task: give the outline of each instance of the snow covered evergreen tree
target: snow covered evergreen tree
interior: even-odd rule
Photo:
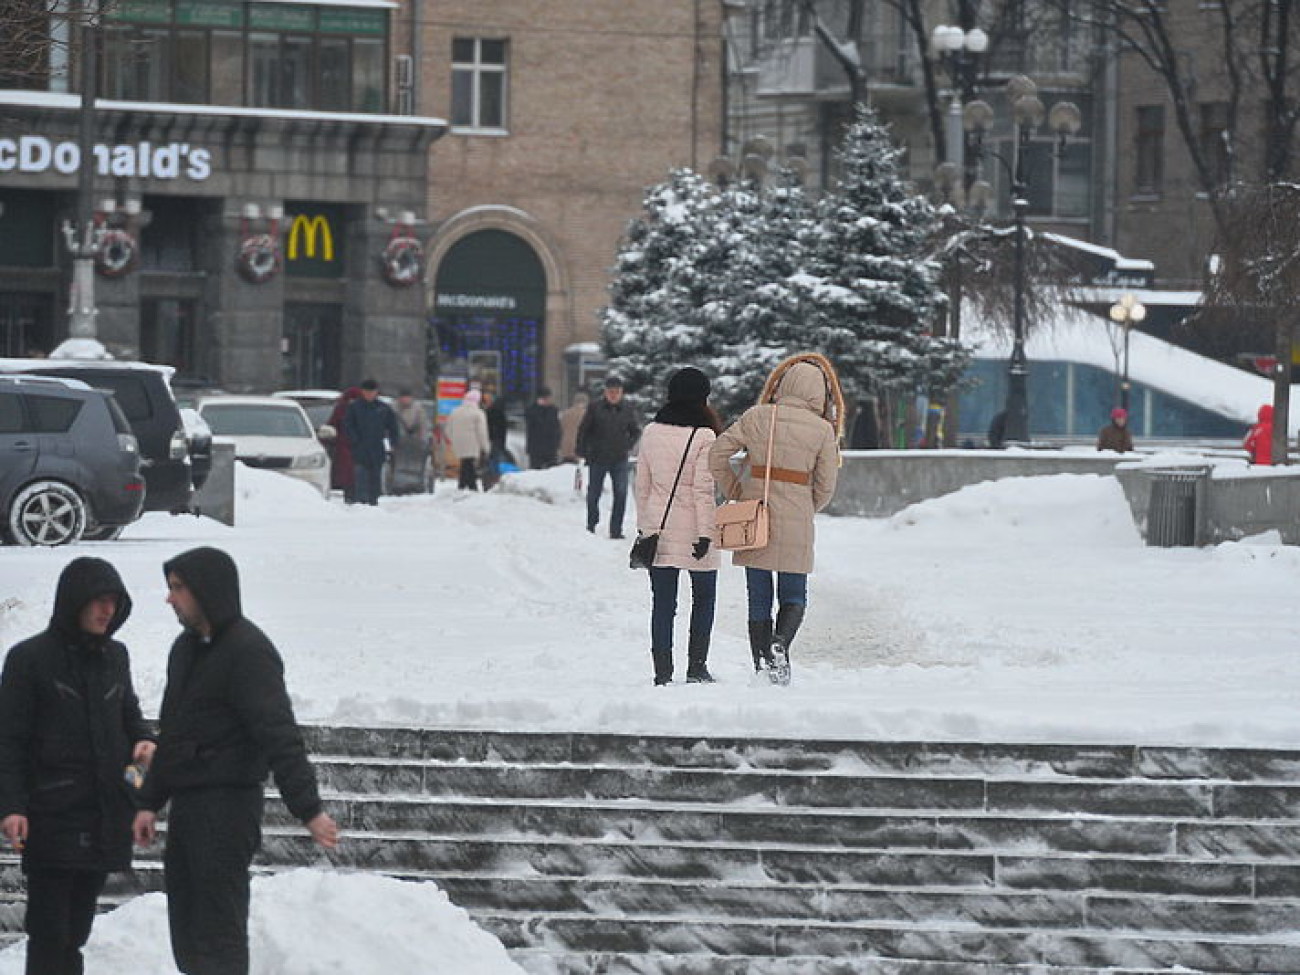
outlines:
[[[901,151],[890,142],[887,128],[878,122],[872,109],[862,106],[838,153],[839,181],[834,191],[823,197],[818,208],[820,231],[808,269],[791,282],[803,299],[806,345],[828,356],[835,363],[849,398],[882,391],[911,391],[941,393],[952,387],[968,358],[958,342],[931,336],[946,301],[938,264],[925,257],[939,219],[936,207],[905,184],[898,169]]]
[[[938,215],[928,201],[912,195],[898,174],[899,151],[889,143],[887,132],[866,110],[849,133],[841,154],[841,184],[820,201],[812,202],[793,172],[778,172],[766,187],[742,179],[719,190],[691,171],[681,170],[646,194],[643,216],[631,222],[618,257],[609,306],[603,311],[602,330],[610,370],[623,377],[631,398],[648,408],[657,401],[671,372],[687,364],[702,368],[712,377],[715,404],[725,416],[734,416],[754,402],[771,367],[801,350],[825,353],[839,368],[846,392],[852,399],[886,390],[943,392],[955,383],[967,358],[957,343],[931,338],[930,329],[944,303],[937,266],[924,257]]]

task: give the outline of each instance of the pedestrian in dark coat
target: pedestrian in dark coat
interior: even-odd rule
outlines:
[[[50,625],[44,632],[12,647],[0,678],[0,820],[6,840],[22,850],[22,866],[27,878],[26,931],[28,935],[26,966],[27,975],[80,975],[83,969],[82,949],[89,937],[98,899],[108,873],[131,868],[131,822],[135,809],[133,789],[123,778],[130,762],[147,765],[154,751],[153,734],[143,718],[132,684],[127,649],[112,637],[130,615],[132,602],[113,565],[98,558],[77,558],[60,573]]]
[[[360,387],[354,386],[345,390],[335,403],[327,422],[331,429],[335,431],[330,451],[331,455],[331,487],[343,491],[345,503],[355,503],[355,469],[350,442],[344,424],[346,413],[351,404],[362,396]]]
[[[260,844],[264,783],[269,770],[285,805],[322,847],[333,848],[339,839],[336,823],[322,810],[317,784],[284,682],[282,659],[267,636],[242,614],[237,568],[227,553],[213,548],[197,548],[179,555],[164,566],[171,605],[185,629],[172,646],[160,718],[158,750],[140,796],[143,808],[133,824],[136,842],[143,847],[154,842],[157,812],[170,802],[164,864],[172,950],[178,969],[188,975],[248,975],[249,865]]]
[[[536,400],[525,412],[526,451],[531,469],[546,469],[558,464],[558,453],[561,437],[561,428],[558,408],[553,403],[551,390],[543,386],[538,392]]]
[[[611,480],[613,502],[609,525],[611,538],[623,539],[623,527],[629,479],[628,463],[630,452],[640,436],[640,425],[633,409],[623,398],[623,385],[619,377],[606,377],[603,396],[589,405],[578,431],[576,451],[587,463],[590,477],[587,492],[587,530],[594,533],[599,520],[599,506],[605,476]]]
[[[379,386],[376,380],[368,379],[361,384],[361,396],[348,407],[344,419],[344,425],[351,448],[355,477],[357,502],[376,506],[381,492],[382,472],[389,450],[395,448],[400,438],[395,412],[379,398]]]

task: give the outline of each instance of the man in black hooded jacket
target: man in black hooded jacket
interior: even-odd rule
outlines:
[[[250,891],[249,867],[261,841],[263,786],[269,770],[289,811],[305,824],[315,841],[327,849],[338,845],[338,827],[322,809],[316,781],[284,682],[282,660],[268,637],[242,614],[237,569],[229,554],[213,548],[198,548],[182,553],[164,565],[170,603],[185,629],[172,646],[161,712],[157,754],[140,796],[144,809],[135,816],[135,842],[148,846],[155,838],[156,812],[171,801],[164,861],[172,951],[179,970],[187,975],[245,975],[250,970],[247,927]]]
[[[98,558],[77,558],[68,564],[59,577],[50,625],[43,633],[15,645],[7,655],[0,683],[0,827],[9,843],[20,849],[28,886],[25,928],[28,935],[26,966],[27,975],[80,975],[83,969],[82,949],[89,937],[97,902],[109,872],[128,870],[131,864],[131,822],[135,809],[133,791],[124,778],[128,763],[148,764],[154,748],[152,732],[143,718],[131,679],[126,647],[112,637],[130,615],[132,602],[113,565]]]

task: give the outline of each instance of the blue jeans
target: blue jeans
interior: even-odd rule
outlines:
[[[592,531],[599,522],[599,504],[602,493],[604,479],[607,474],[612,482],[613,502],[609,525],[611,535],[622,535],[622,531],[627,498],[629,479],[629,465],[627,461],[621,461],[612,464],[588,463],[589,484],[587,490],[587,528]]]
[[[382,466],[374,467],[358,463],[354,465],[355,491],[355,499],[357,503],[377,505],[381,490],[382,476]]]
[[[773,573],[767,570],[746,567],[746,577],[748,604],[748,621],[772,620],[773,607]],[[778,572],[776,576],[776,599],[778,604],[792,604],[807,605],[807,574]]]
[[[674,622],[677,608],[679,569],[674,567],[656,567],[649,570],[653,600],[652,605],[651,628],[652,648],[658,650],[672,649],[673,644]],[[691,644],[710,636],[714,622],[717,570],[698,571],[690,570],[692,603],[689,629]]]

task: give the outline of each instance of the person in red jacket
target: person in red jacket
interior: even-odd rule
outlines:
[[[1258,412],[1258,421],[1247,433],[1243,445],[1248,454],[1251,463],[1261,465],[1272,465],[1273,409],[1272,405],[1262,405]]]

